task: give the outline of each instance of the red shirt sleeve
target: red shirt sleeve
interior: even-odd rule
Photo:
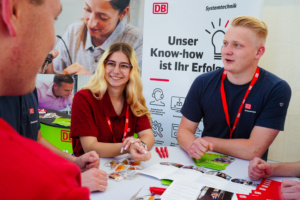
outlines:
[[[72,200],[88,200],[90,194],[89,189],[85,187],[81,187],[81,173],[79,167],[65,159],[55,154],[48,149],[34,141],[20,136],[16,131],[0,118],[0,150],[5,153],[0,154],[1,166],[0,175],[2,183],[0,193],[0,199],[16,199],[29,200],[36,199],[51,200],[55,199]]]
[[[98,135],[97,126],[93,117],[96,114],[93,112],[98,112],[100,111],[92,106],[95,105],[89,102],[93,101],[97,101],[88,90],[81,90],[75,94],[73,101],[71,119],[71,137],[90,136],[92,136],[97,137]]]
[[[135,133],[138,133],[144,130],[148,129],[152,129],[151,124],[150,126],[150,122],[147,116],[145,115],[142,116],[137,118],[135,129]]]

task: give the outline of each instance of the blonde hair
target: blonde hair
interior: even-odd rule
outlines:
[[[249,16],[237,16],[239,17],[235,17],[231,22],[231,26],[235,27],[238,26],[249,28],[255,32],[257,36],[265,42],[268,34],[268,30],[267,26],[265,22],[255,17]]]
[[[100,60],[94,75],[92,77],[86,86],[81,89],[87,89],[91,91],[94,97],[98,100],[102,99],[104,94],[106,91],[108,86],[105,77],[105,61],[112,53],[120,51],[124,53],[128,58],[132,66],[130,73],[130,77],[128,82],[125,88],[126,94],[126,99],[127,103],[130,107],[134,115],[138,117],[146,115],[151,123],[151,115],[146,105],[144,96],[142,92],[143,88],[140,76],[140,71],[137,60],[135,51],[133,49],[129,44],[125,43],[114,43],[105,51]]]

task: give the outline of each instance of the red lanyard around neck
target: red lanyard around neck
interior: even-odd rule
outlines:
[[[253,86],[257,80],[259,76],[259,66],[258,68],[257,66],[256,71],[248,88],[246,93],[240,106],[235,120],[233,125],[232,130],[230,126],[230,125],[228,108],[226,98],[224,86],[223,82],[227,75],[227,71],[225,69],[222,75],[221,88],[220,87],[221,96],[224,112],[225,112],[226,120],[230,130],[230,140],[232,137],[232,135],[237,125],[240,118],[240,115],[245,102],[248,95]]]
[[[123,137],[122,142],[126,137],[128,128],[129,120],[129,105],[127,105],[126,115],[125,124]],[[106,119],[110,129],[113,136],[114,143],[118,143],[117,142],[113,133],[112,129],[111,122],[110,118],[106,116]]]

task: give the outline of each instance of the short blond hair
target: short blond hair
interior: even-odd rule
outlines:
[[[231,22],[231,26],[236,27],[236,26],[245,27],[250,29],[254,31],[257,36],[265,42],[268,34],[268,30],[267,26],[265,22],[255,17],[249,16],[237,16],[239,17],[235,17]]]

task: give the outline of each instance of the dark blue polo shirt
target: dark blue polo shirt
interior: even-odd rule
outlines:
[[[279,130],[284,130],[284,125],[288,107],[291,96],[291,89],[287,82],[283,80],[271,73],[259,67],[260,72],[260,76],[250,92],[243,107],[237,127],[233,133],[233,138],[238,138],[249,139],[254,126],[266,127],[267,128]],[[197,77],[193,83],[188,93],[181,111],[184,116],[191,121],[198,123],[202,118],[204,127],[202,136],[208,136],[227,139],[230,138],[230,132],[224,112],[220,91],[220,87],[222,78],[223,68],[203,74]],[[234,85],[226,78],[224,81],[224,86],[229,113],[229,118],[231,126],[232,127],[242,101],[250,83],[243,85]],[[263,159],[267,160],[267,152],[263,155]],[[261,134],[265,134],[263,131]]]
[[[37,140],[38,132],[40,128],[38,108],[38,102],[37,93],[36,89],[31,93],[26,95],[20,96],[0,96],[0,117],[10,124],[19,134],[30,139]]]

